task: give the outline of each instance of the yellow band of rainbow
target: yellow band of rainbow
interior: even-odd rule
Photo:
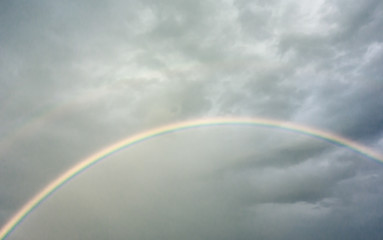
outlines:
[[[146,131],[122,140],[105,148],[86,158],[65,172],[49,184],[23,206],[0,230],[0,239],[2,240],[6,238],[28,214],[63,185],[96,163],[108,157],[113,154],[140,142],[159,136],[179,131],[200,127],[218,126],[227,125],[254,126],[268,127],[286,130],[314,137],[331,143],[340,146],[345,147],[372,160],[383,163],[383,156],[364,146],[346,138],[334,134],[309,127],[287,122],[269,119],[259,118],[242,118],[232,117],[228,118],[210,118],[176,123]]]

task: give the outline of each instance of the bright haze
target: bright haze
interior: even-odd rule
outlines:
[[[379,153],[383,151],[383,3],[379,0],[315,0],[311,1],[283,0],[142,0],[82,1],[2,0],[0,7],[0,226],[4,225],[27,201],[64,171],[102,148],[142,131],[185,120],[215,117],[259,117],[291,122],[334,133],[364,145]],[[79,175],[48,198],[18,225],[7,239],[208,239],[212,240],[233,239],[383,239],[383,165],[349,150],[311,137],[278,129],[232,125],[223,127],[216,126],[179,132],[145,141],[108,158]]]

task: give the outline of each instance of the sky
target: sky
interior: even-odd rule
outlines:
[[[0,226],[4,225],[33,196],[63,172],[87,157],[124,138],[164,125],[188,120],[218,117],[258,117],[294,123],[333,133],[364,145],[377,152],[383,153],[383,4],[380,0],[317,0],[309,1],[287,0],[193,0],[128,0],[94,1],[2,0],[0,7]],[[18,225],[7,239],[228,239],[381,239],[383,235],[383,165],[349,150],[311,137],[278,129],[234,125],[208,127],[183,131],[145,141],[108,158],[83,173],[62,187],[39,206]]]

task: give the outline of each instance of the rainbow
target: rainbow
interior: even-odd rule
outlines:
[[[0,230],[0,239],[3,240],[37,207],[45,200],[66,183],[95,164],[122,150],[144,141],[148,140],[155,137],[161,136],[175,132],[202,127],[232,125],[247,126],[256,126],[280,129],[313,137],[326,141],[339,146],[345,147],[350,150],[366,157],[380,163],[383,163],[383,156],[364,146],[346,138],[334,134],[309,127],[287,122],[269,119],[259,118],[232,118],[212,118],[188,121],[167,125],[140,133],[122,140],[105,148],[82,160],[50,183],[25,204]]]

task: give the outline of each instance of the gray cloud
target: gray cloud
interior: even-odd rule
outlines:
[[[382,4],[378,1],[314,1],[310,2],[290,1],[122,1],[114,0],[107,3],[100,1],[1,1],[0,7],[0,225],[4,224],[23,203],[60,173],[85,157],[118,140],[150,128],[177,121],[214,116],[253,116],[273,118],[307,125],[339,134],[378,149],[382,144],[383,110],[382,88]],[[8,239],[103,239],[107,238],[228,239],[324,239],[380,239],[382,215],[381,166],[345,149],[307,137],[278,130],[232,126],[191,131],[167,136],[137,146],[105,161],[64,187],[33,212],[11,235]]]

